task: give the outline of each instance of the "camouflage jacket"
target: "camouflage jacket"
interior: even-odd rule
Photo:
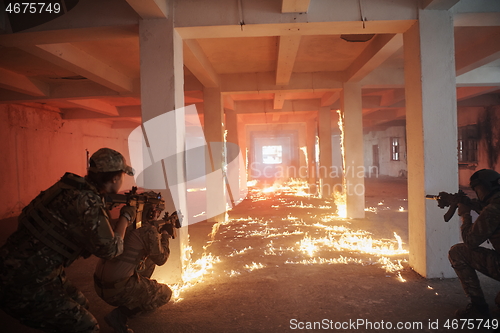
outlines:
[[[500,192],[496,192],[487,202],[487,205],[482,209],[478,218],[472,224],[472,219],[469,214],[463,215],[463,222],[461,228],[462,237],[465,244],[472,248],[478,247],[488,239],[497,252],[500,253]]]
[[[142,265],[145,263],[146,259],[150,259],[153,263],[159,266],[163,265],[167,260],[170,253],[169,246],[168,235],[159,233],[157,227],[148,223],[143,223],[142,227],[134,230],[127,230],[124,241],[124,250],[122,254],[110,260],[100,260],[96,268],[95,275],[100,281],[107,282],[113,282],[125,279],[132,276],[136,271],[140,271]]]
[[[122,253],[123,249],[123,239],[114,233],[110,225],[108,212],[106,211],[103,199],[95,187],[84,178],[67,172],[59,181],[47,190],[42,192],[25,208],[19,217],[18,228],[8,239],[5,245],[0,248],[0,285],[25,285],[42,284],[52,279],[61,273],[64,267],[68,266],[79,257],[87,257],[93,254],[102,258],[111,258]]]

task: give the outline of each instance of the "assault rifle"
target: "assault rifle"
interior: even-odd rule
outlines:
[[[108,205],[108,209],[114,208],[122,204],[125,204],[136,208],[136,218],[134,222],[134,229],[142,227],[142,221],[144,205],[148,203],[149,204],[157,206],[156,210],[162,212],[165,208],[165,202],[162,198],[159,192],[155,198],[150,194],[155,192],[137,194],[137,187],[133,186],[131,190],[122,194],[108,194],[106,198],[106,202]]]
[[[426,195],[426,198],[429,199],[437,200],[438,204],[438,207],[442,209],[446,207],[449,207],[448,211],[445,213],[444,218],[445,222],[448,222],[454,215],[459,203],[467,205],[471,207],[475,211],[479,213],[481,211],[482,207],[481,203],[476,199],[471,199],[461,190],[457,193],[451,194],[447,192],[441,192],[437,195]]]
[[[180,212],[175,211],[174,213],[169,216],[169,212],[166,212],[161,220],[157,220],[153,222],[157,228],[160,233],[164,230],[171,235],[172,239],[175,239],[177,235],[176,229],[178,229],[182,227],[182,222],[183,216],[181,212],[179,211]]]

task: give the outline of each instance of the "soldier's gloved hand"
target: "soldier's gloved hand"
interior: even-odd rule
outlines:
[[[120,211],[120,215],[124,217],[128,220],[129,224],[129,225],[135,221],[137,213],[137,211],[136,207],[128,206],[130,205],[126,205],[122,207]]]
[[[465,215],[466,214],[470,214],[472,207],[466,204],[460,203],[458,205],[458,215],[461,216]]]
[[[166,223],[160,230],[162,234],[166,233],[167,234],[174,239],[176,238],[175,230],[172,224],[168,223]]]

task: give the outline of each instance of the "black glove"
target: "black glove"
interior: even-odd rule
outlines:
[[[122,207],[120,211],[120,216],[122,216],[126,218],[128,220],[129,224],[133,223],[135,221],[137,213],[137,211],[136,207],[128,206],[130,205],[126,205]]]
[[[176,235],[176,231],[173,225],[169,223],[165,223],[160,230],[161,233],[165,232],[169,235],[174,239],[175,239]]]

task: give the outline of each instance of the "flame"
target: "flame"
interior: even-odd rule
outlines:
[[[249,199],[254,202],[265,200],[272,200],[271,208],[293,207],[284,218],[258,219],[250,217],[229,219],[225,222],[214,223],[207,244],[203,247],[204,251],[198,260],[191,259],[192,249],[189,245],[183,249],[182,258],[183,266],[182,283],[172,286],[174,303],[182,300],[181,294],[193,286],[204,281],[213,276],[232,278],[266,268],[266,264],[250,260],[261,256],[272,256],[277,260],[283,256],[282,264],[291,265],[352,264],[363,265],[377,265],[402,282],[406,281],[401,274],[408,251],[404,249],[401,237],[395,231],[392,239],[377,239],[370,232],[354,228],[354,221],[345,220],[345,196],[334,197],[337,211],[334,215],[328,200],[321,200],[322,204],[313,205],[303,196],[306,192],[307,182],[300,180],[293,180],[282,184],[274,184],[271,188],[280,194],[269,199],[266,189],[251,188]],[[295,215],[296,209],[308,210],[314,208],[317,215],[311,216]],[[254,243],[255,238],[268,243],[257,246],[248,246],[249,242]],[[224,239],[229,244],[225,247],[210,247]],[[223,262],[226,269],[222,270],[217,267]],[[214,255],[212,251],[223,251]],[[378,208],[372,207],[375,212]]]

